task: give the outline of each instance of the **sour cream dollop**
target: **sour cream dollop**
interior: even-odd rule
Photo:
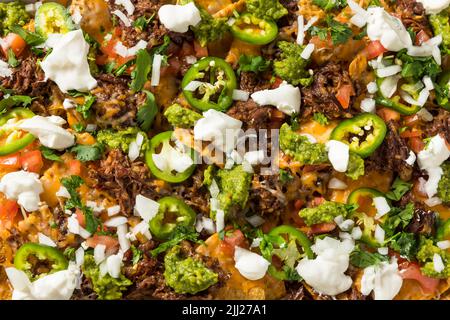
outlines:
[[[39,195],[43,192],[42,184],[39,178],[38,174],[21,170],[23,171],[18,171],[5,174],[0,181],[0,191],[3,192],[8,199],[17,200],[18,204],[22,206],[26,211],[30,212],[38,210],[40,199]]]
[[[91,75],[87,58],[89,50],[89,45],[85,40],[81,29],[63,34],[54,45],[52,52],[41,62],[41,67],[45,74],[46,79],[51,79],[56,83],[62,92],[66,92],[69,90],[75,90],[83,92],[89,91],[97,86],[97,82]]]
[[[427,15],[433,14],[437,14],[449,7],[450,3],[450,0],[415,0],[418,2],[422,3]]]
[[[70,133],[61,127],[66,121],[60,117],[56,116],[44,117],[36,115],[37,116],[23,120],[17,127],[32,134],[38,138],[42,145],[52,149],[61,150],[65,149],[71,146],[75,143],[75,139],[74,135]]]
[[[170,5],[170,4],[161,6],[158,12],[158,16],[161,22],[165,27],[171,31],[183,33],[188,31],[189,26],[196,26],[201,20],[200,12],[193,2],[191,2],[185,5]]]

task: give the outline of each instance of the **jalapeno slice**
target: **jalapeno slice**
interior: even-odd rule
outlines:
[[[330,138],[333,140],[337,140],[345,143],[349,145],[350,150],[364,158],[372,154],[382,143],[386,134],[387,129],[383,120],[376,115],[369,113],[363,113],[352,118],[341,122],[332,132]]]
[[[291,241],[295,241],[296,245],[301,247],[303,251],[309,259],[315,258],[311,248],[311,243],[307,236],[303,232],[299,230],[294,227],[287,225],[281,225],[271,230],[268,235],[274,241],[271,243],[279,248],[286,248]],[[271,263],[268,270],[271,275],[275,278],[279,280],[287,280],[288,276],[286,270],[281,269],[281,270],[272,264]],[[274,254],[264,257],[271,262]]]
[[[421,108],[420,106],[412,105],[409,106],[404,104],[400,102],[400,96],[396,96],[392,98],[378,97],[375,98],[376,104],[384,106],[392,109],[398,112],[403,115],[412,115],[418,112]]]
[[[6,113],[0,117],[0,156],[10,155],[8,154],[14,153],[22,149],[31,143],[35,140],[35,136],[29,133],[26,133],[20,130],[14,128],[14,123],[22,119],[34,117],[34,113],[28,109],[24,108],[16,108]]]
[[[450,88],[450,71],[446,71],[441,74],[438,80],[439,87],[435,88],[435,90],[439,90],[443,91],[442,87],[443,88],[447,90],[441,93],[441,95],[436,95],[436,98],[439,105],[443,108],[449,111],[450,111],[450,92],[446,91]],[[443,96],[445,92],[447,92],[447,96],[441,97],[442,94]]]
[[[49,34],[63,34],[76,29],[72,21],[69,11],[62,5],[55,2],[48,2],[41,5],[38,9],[35,16],[35,29],[37,33],[44,37],[48,37]]]
[[[368,197],[372,199],[376,197],[380,197],[384,196],[383,193],[375,189],[371,188],[360,188],[353,191],[352,191],[348,197],[347,202],[349,204],[356,204],[360,205],[361,198],[364,197]]]
[[[178,226],[189,228],[194,227],[196,216],[196,212],[185,203],[185,202],[174,197],[164,197],[158,201],[159,205],[158,213],[150,221],[149,225],[151,234],[160,240],[165,240],[170,239]]]
[[[210,109],[214,109],[220,111],[226,111],[231,105],[233,101],[232,94],[237,85],[234,71],[228,63],[222,59],[215,57],[207,57],[197,62],[188,70],[183,78],[181,85],[183,89],[183,93],[190,105],[195,108],[202,111],[206,111]],[[193,81],[198,81],[199,86],[188,86]]]
[[[174,131],[168,131],[159,134],[153,137],[150,141],[150,145],[146,152],[145,158],[148,166],[153,175],[154,175],[158,178],[171,183],[178,183],[184,181],[190,177],[195,170],[195,166],[194,164],[186,170],[182,172],[163,171],[158,168],[155,163],[153,159],[153,154],[156,154],[158,149],[166,144],[170,144],[173,132]],[[194,161],[194,150],[189,149],[190,156]]]
[[[260,45],[264,45],[269,43],[275,39],[278,33],[278,29],[277,25],[274,21],[262,19],[257,17],[252,14],[248,13],[244,13],[235,21],[231,28],[231,32],[234,37],[240,40],[251,44]]]
[[[14,266],[18,269],[24,271],[31,279],[35,279],[42,275],[48,274],[67,269],[68,265],[68,262],[63,253],[56,248],[35,243],[25,243],[18,249],[14,258]]]

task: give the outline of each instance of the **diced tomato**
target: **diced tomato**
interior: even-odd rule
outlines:
[[[400,274],[403,279],[410,279],[418,281],[420,284],[424,293],[428,293],[430,294],[435,293],[439,284],[439,279],[431,278],[426,276],[421,273],[419,265],[414,262],[405,261],[399,265]]]
[[[383,47],[383,46],[380,41],[376,40],[369,43],[369,45],[363,50],[363,54],[365,54],[368,60],[374,59],[375,58],[382,54],[382,53],[387,52],[387,49]]]
[[[66,165],[68,168],[68,174],[71,175],[80,175],[81,173],[81,162],[78,160],[72,159],[68,161],[67,161]]]
[[[198,58],[207,57],[208,55],[208,51],[207,47],[203,47],[196,41],[194,41],[194,46],[195,56]]]
[[[413,137],[409,139],[409,145],[412,150],[416,153],[418,153],[424,149],[425,145],[425,144],[421,138],[417,137]]]
[[[305,205],[305,201],[300,199],[299,199],[295,201],[294,206],[296,210],[300,210]]]
[[[400,120],[400,113],[399,113],[396,111],[389,108],[381,108],[377,110],[377,114],[386,122],[388,122],[392,120],[396,121]]]
[[[355,94],[354,91],[353,86],[350,84],[346,85],[343,85],[339,88],[337,93],[336,96],[337,99],[343,108],[346,109],[348,108],[350,104],[350,100],[351,96]]]
[[[430,38],[428,34],[423,30],[420,30],[416,35],[415,39],[415,43],[418,47],[419,46],[423,43],[429,40]]]
[[[325,201],[325,198],[323,197],[315,197],[312,202],[313,207],[314,206],[317,206],[321,204]]]
[[[413,129],[411,130],[407,130],[403,131],[400,135],[402,138],[406,138],[421,137],[422,133],[422,131],[420,130]]]
[[[19,57],[26,47],[26,43],[24,39],[18,35],[14,33],[9,33],[6,37],[2,39],[1,44],[2,50],[6,57],[8,53],[8,49],[12,49],[16,57]]]
[[[0,157],[0,170],[15,170],[21,168],[20,158],[20,154],[18,153],[16,153],[14,154]]]
[[[78,222],[80,226],[85,227],[86,223],[85,220],[85,216],[83,212],[79,209],[76,209],[76,217]]]
[[[19,206],[15,201],[4,199],[0,205],[0,220],[4,220],[13,221],[17,214],[19,210]]]
[[[320,234],[327,233],[332,231],[336,228],[336,224],[334,223],[318,223],[320,224],[315,224],[311,226],[311,233],[314,234]]]
[[[41,152],[38,150],[32,150],[34,151],[29,151],[21,155],[20,160],[20,161],[22,168],[30,172],[32,172],[39,173],[43,166],[43,160]]]
[[[225,235],[224,238],[221,243],[221,249],[225,254],[230,256],[234,256],[234,251],[236,246],[242,247],[246,247],[247,246],[245,237],[241,230],[237,229],[232,232],[228,231],[225,231]]]
[[[416,113],[415,115],[407,116],[404,117],[404,124],[407,126],[411,127],[418,123],[420,120],[419,116]]]
[[[106,247],[106,251],[108,254],[116,252],[118,250],[119,244],[118,240],[110,236],[104,235],[96,235],[95,233],[95,235],[85,240],[88,247],[94,248],[99,244],[105,245]]]
[[[279,87],[283,81],[281,78],[277,77],[276,76],[275,80],[271,86],[272,89],[275,89]]]

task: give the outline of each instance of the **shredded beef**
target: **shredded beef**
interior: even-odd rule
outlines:
[[[413,167],[404,161],[409,157],[409,149],[405,141],[400,136],[398,132],[398,125],[392,120],[387,123],[388,131],[382,145],[376,150],[375,154],[368,158],[368,168],[373,168],[380,171],[392,171],[398,174],[402,180],[409,181],[412,177],[413,171]]]
[[[139,29],[132,26],[128,27],[124,25],[123,21],[117,18],[117,22],[121,27],[123,31],[121,37],[122,43],[127,47],[133,47],[141,40],[148,42],[147,49],[161,44],[163,37],[169,31],[160,24],[159,19],[154,18],[160,8],[164,3],[163,1],[147,0],[132,0],[135,7],[133,14],[130,17],[132,21],[136,21],[139,17],[143,17],[149,20],[153,15],[153,18],[144,30]],[[126,14],[123,6],[110,3],[109,2],[110,11],[120,10]]]
[[[163,260],[151,256],[150,250],[156,247],[156,243],[151,240],[138,248],[144,252],[144,258],[132,267],[130,258],[125,262],[124,275],[133,282],[133,286],[129,288],[128,292],[125,297],[127,299],[157,299],[168,300],[191,299],[204,299],[211,298],[211,294],[219,287],[223,285],[230,276],[221,269],[217,260],[212,258],[200,255],[195,252],[193,247],[189,242],[184,241],[180,244],[182,254],[187,257],[189,256],[195,259],[199,259],[209,268],[218,274],[219,282],[209,288],[205,291],[194,296],[175,293],[172,288],[168,287],[164,278],[164,265]]]
[[[354,85],[347,71],[339,64],[335,62],[330,62],[314,71],[314,81],[310,86],[302,88],[302,103],[301,114],[302,118],[306,118],[312,116],[313,113],[320,112],[324,114],[330,119],[343,118],[347,118],[351,117],[351,110],[347,110],[342,107],[336,97],[338,90],[344,85],[351,85],[354,89]],[[350,105],[352,105],[352,101],[350,101]]]
[[[263,175],[255,174],[252,183],[250,191],[249,200],[250,208],[252,211],[261,215],[280,214],[286,207],[286,199],[281,189],[282,188],[277,175]]]
[[[271,124],[271,117],[273,108],[268,106],[259,106],[251,99],[247,101],[238,101],[228,110],[227,114],[232,117],[243,122],[244,129],[265,129],[270,128]]]
[[[38,96],[42,94],[42,89],[46,87],[45,77],[44,73],[41,68],[37,64],[37,58],[34,56],[30,56],[21,61],[19,66],[13,69],[13,75],[9,78],[3,78],[1,85],[8,89],[13,89],[15,93],[21,95],[25,95]]]
[[[107,74],[102,74],[97,77],[98,83],[98,87],[91,91],[96,96],[96,100],[92,108],[96,116],[96,123],[102,128],[110,127],[118,129],[136,125],[136,116],[138,108],[141,105],[145,102],[145,94],[141,93],[134,93],[129,89],[127,80],[123,78],[117,77]]]
[[[209,192],[203,185],[203,170],[197,169],[191,177],[187,180],[181,184],[174,186],[172,191],[176,195],[182,199],[198,213],[201,213],[207,216],[209,215],[209,205],[208,201],[209,197]]]
[[[93,164],[89,171],[89,175],[96,182],[95,187],[106,191],[117,199],[121,208],[122,212],[126,212],[130,216],[134,207],[135,199],[136,195],[141,194],[146,195],[153,199],[158,197],[157,192],[150,187],[150,176],[148,168],[143,162],[137,161],[131,162],[127,156],[119,149],[113,149],[107,154],[106,159],[100,161],[99,163]]]
[[[410,223],[406,229],[407,231],[416,234],[420,234],[428,236],[434,235],[436,230],[436,216],[434,212],[430,210],[423,210],[417,202],[414,210],[414,214],[413,218]]]
[[[450,112],[441,108],[437,109],[437,113],[434,117],[432,122],[426,125],[425,129],[427,137],[428,136],[433,136],[438,134],[442,134],[446,139],[449,144],[450,142]]]
[[[305,291],[304,287],[301,282],[286,282],[285,285],[287,294],[283,298],[283,300],[307,300],[308,298],[306,294],[305,295]]]
[[[430,25],[426,16],[425,10],[422,3],[418,2],[414,0],[397,0],[396,12],[400,18],[407,29],[412,28],[416,33],[422,30],[429,36],[432,37],[433,35]]]
[[[288,10],[288,14],[281,18],[277,23],[279,27],[290,26],[297,20],[298,12],[298,1],[296,0],[280,0],[280,4],[281,4]]]

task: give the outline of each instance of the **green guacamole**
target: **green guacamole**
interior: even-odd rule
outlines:
[[[450,253],[445,250],[441,249],[433,244],[433,240],[424,238],[421,238],[419,249],[417,256],[417,260],[424,264],[421,270],[424,275],[435,278],[445,279],[450,277]],[[434,254],[439,254],[441,257],[445,267],[443,271],[437,272],[434,268],[434,264],[433,260]]]
[[[181,253],[181,248],[177,245],[168,251],[164,259],[164,263],[165,269],[164,276],[166,283],[178,293],[183,294],[195,294],[208,288],[212,285],[218,282],[218,275],[206,267],[202,262],[191,257],[184,258]]]
[[[353,210],[355,206],[329,201],[325,201],[325,202],[316,207],[303,209],[299,212],[299,216],[304,219],[305,223],[309,226],[315,224],[332,222],[336,216],[342,215],[344,219],[348,217]]]
[[[93,288],[97,295],[99,300],[116,300],[122,298],[122,292],[126,290],[133,283],[122,274],[116,279],[107,274],[102,277],[100,273],[99,267],[95,263],[93,255],[87,254],[84,259],[84,263],[82,267],[82,270],[85,276],[92,282]]]
[[[433,31],[436,36],[440,34],[442,35],[442,45],[445,50],[446,54],[450,52],[450,29],[449,18],[448,13],[444,11],[445,12],[442,12],[437,15],[432,15],[429,17],[429,21],[432,27]]]
[[[26,12],[25,7],[21,2],[15,1],[16,2],[4,3],[0,3],[0,34],[3,36],[7,34],[11,29],[12,26],[17,25],[22,26],[26,24],[30,19],[30,15]]]
[[[173,104],[164,112],[164,116],[168,119],[169,123],[174,127],[185,128],[190,128],[194,126],[196,121],[202,118],[202,115],[192,110],[182,107],[178,104]]]
[[[280,59],[275,61],[273,65],[275,74],[282,79],[295,86],[299,85],[306,86],[310,85],[312,83],[313,79],[312,75],[306,69],[309,61],[302,58],[301,55],[305,47],[291,42],[282,41],[277,44],[281,50]]]
[[[96,138],[98,142],[107,146],[112,149],[116,149],[121,148],[126,154],[129,148],[129,144],[136,139],[137,132],[141,132],[145,140],[147,135],[138,128],[136,127],[130,127],[124,130],[116,131],[110,129],[102,130],[98,132]],[[144,141],[145,146],[146,141]]]
[[[223,169],[217,169],[213,166],[208,167],[204,174],[204,185],[210,186],[214,178],[220,190],[218,197],[220,209],[227,213],[234,207],[244,208],[247,202],[252,178],[252,174],[244,171],[242,165],[238,165],[229,170]],[[215,212],[211,212],[212,216],[215,217]]]

